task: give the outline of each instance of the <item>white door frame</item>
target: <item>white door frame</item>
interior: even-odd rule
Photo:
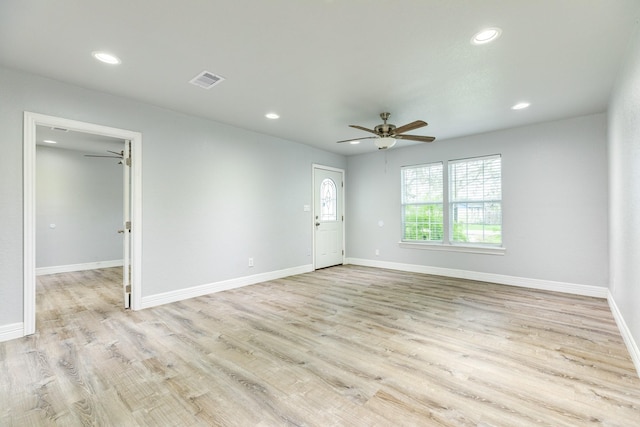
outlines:
[[[36,320],[36,241],[36,126],[40,125],[44,126],[55,127],[121,139],[130,140],[132,145],[131,180],[132,202],[131,206],[132,224],[131,264],[132,268],[131,292],[131,310],[137,310],[141,308],[141,232],[142,226],[141,197],[141,150],[142,137],[141,133],[24,111],[23,178],[23,216],[23,281],[24,285],[23,294],[23,335],[29,335],[35,333]]]
[[[132,144],[130,140],[124,140],[125,147],[122,151],[123,181],[124,185],[123,198],[123,226],[122,230],[123,234],[123,267],[122,271],[123,277],[122,284],[123,288],[124,308],[131,308],[131,243],[132,239],[130,226],[132,222],[131,213],[131,163],[132,159],[131,148]]]
[[[342,258],[344,263],[346,256],[346,242],[345,229],[346,220],[345,195],[346,191],[345,172],[343,169],[313,163],[312,166],[312,190],[311,194],[312,200],[311,214],[312,240],[312,248],[313,246],[312,254],[313,270],[316,270],[316,241],[315,210],[316,206],[315,193],[316,184],[315,179],[315,170],[320,169],[332,171],[341,173],[343,186],[342,189],[342,196],[340,202],[342,205],[342,213],[345,218],[342,222],[342,247],[341,249],[343,253]]]

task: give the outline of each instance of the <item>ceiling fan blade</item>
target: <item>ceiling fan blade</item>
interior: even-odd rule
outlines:
[[[113,158],[122,159],[122,157],[121,156],[117,156],[101,155],[85,155],[87,154],[83,155],[86,157],[90,157],[107,158]]]
[[[418,120],[413,122],[397,128],[394,131],[396,135],[409,131],[423,127],[428,125],[427,123],[421,120]]]
[[[423,142],[432,142],[437,138],[429,136],[408,135],[396,135],[395,138],[399,139],[416,141]]]
[[[379,137],[364,137],[362,138],[356,138],[345,140],[337,141],[337,143],[342,143],[346,142],[357,141],[367,139],[375,139]]]
[[[375,134],[377,135],[376,131],[371,129],[366,128],[361,126],[355,125],[350,125],[348,126],[354,128],[358,129]]]

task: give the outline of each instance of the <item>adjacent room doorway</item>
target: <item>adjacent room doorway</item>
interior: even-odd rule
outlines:
[[[313,195],[314,257],[314,270],[344,263],[344,170],[318,165],[313,165]]]
[[[24,336],[35,333],[36,321],[36,250],[35,246],[36,224],[35,198],[36,174],[36,135],[38,126],[66,129],[71,131],[119,139],[126,141],[122,150],[124,194],[123,253],[123,280],[124,308],[141,309],[141,291],[140,287],[141,275],[141,198],[140,194],[141,186],[141,144],[142,138],[141,133],[34,113],[24,112],[24,263],[23,267],[24,277]]]

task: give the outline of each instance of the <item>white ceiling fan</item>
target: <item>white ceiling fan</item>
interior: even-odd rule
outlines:
[[[414,135],[406,135],[403,133],[429,125],[420,119],[402,126],[398,127],[392,124],[388,124],[387,121],[390,116],[389,112],[384,112],[379,115],[384,122],[373,129],[369,129],[358,125],[349,125],[350,127],[366,131],[372,133],[377,136],[361,138],[356,138],[339,141],[337,143],[357,141],[364,139],[374,139],[374,142],[378,149],[387,149],[393,147],[397,141],[402,139],[421,142],[431,142],[435,140],[435,137]]]

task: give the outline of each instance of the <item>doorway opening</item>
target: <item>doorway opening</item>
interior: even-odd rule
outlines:
[[[141,148],[142,134],[136,132],[40,114],[24,112],[24,253],[23,257],[24,287],[23,293],[24,309],[23,335],[35,334],[36,322],[36,232],[37,228],[36,215],[36,147],[38,139],[38,132],[42,133],[46,129],[55,129],[75,133],[98,140],[120,141],[119,149],[110,149],[116,147],[103,145],[101,149],[105,149],[105,154],[113,154],[115,161],[118,156],[123,163],[122,197],[123,201],[123,222],[120,229],[122,235],[123,259],[123,281],[124,307],[136,310],[141,308],[141,199],[140,195],[141,185]],[[48,225],[55,228],[56,224],[52,223]]]

